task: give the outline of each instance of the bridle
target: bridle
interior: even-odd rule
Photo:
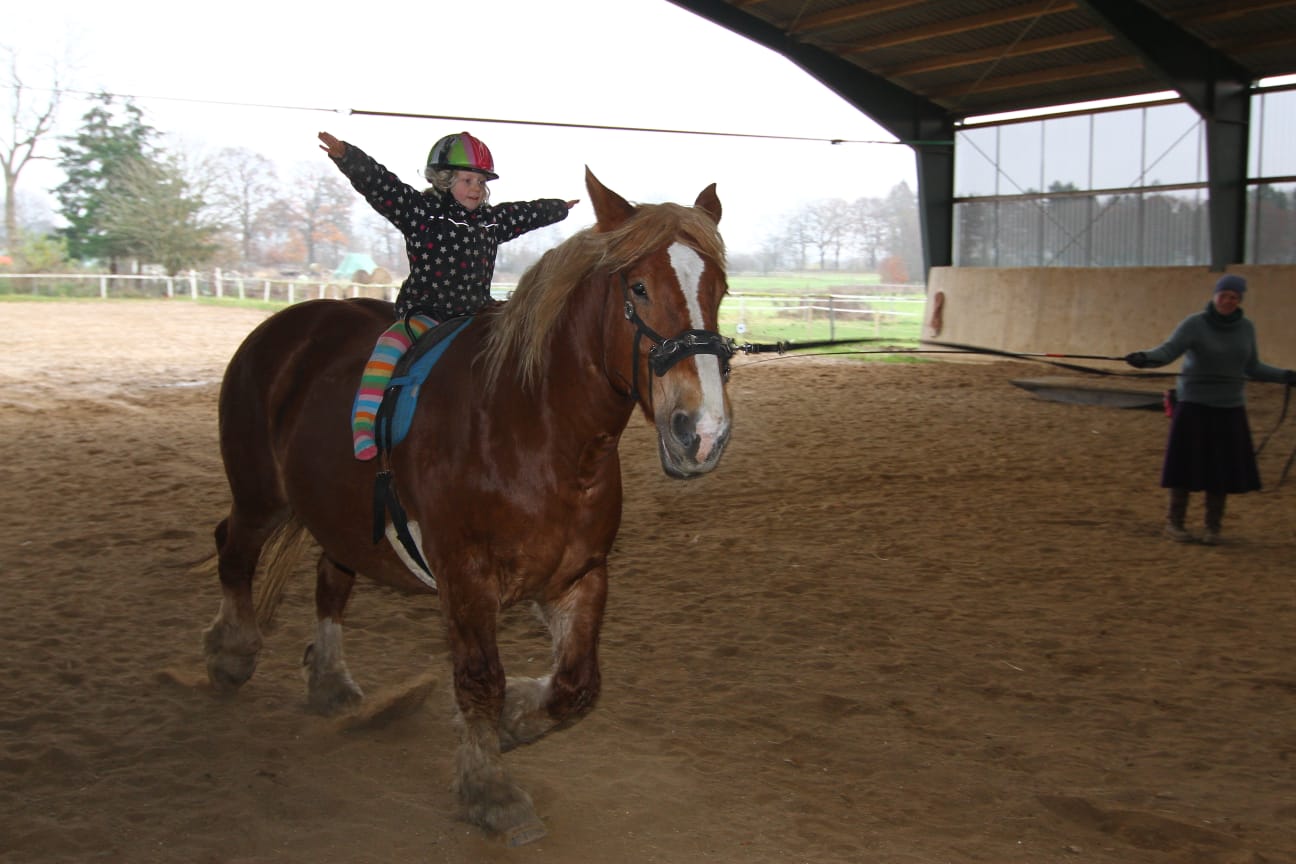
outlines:
[[[736,350],[734,341],[714,331],[695,329],[686,330],[672,338],[664,338],[649,326],[637,313],[631,294],[631,288],[627,277],[623,271],[620,275],[622,284],[625,318],[636,329],[631,356],[632,374],[630,397],[638,402],[639,397],[639,354],[641,340],[646,338],[654,344],[648,349],[648,365],[654,376],[663,377],[674,365],[687,358],[701,353],[719,357],[722,379],[727,380],[730,372],[730,361]],[[652,391],[649,387],[650,401]]]

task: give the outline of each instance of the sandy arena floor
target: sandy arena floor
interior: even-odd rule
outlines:
[[[356,679],[377,702],[431,681],[429,699],[351,728],[306,713],[297,665],[312,628],[310,562],[290,588],[254,679],[231,701],[189,684],[202,674],[200,634],[218,609],[218,585],[188,569],[212,551],[211,531],[228,502],[216,441],[216,393],[227,357],[265,313],[176,302],[0,303],[0,437],[9,455],[0,466],[0,645],[0,860],[7,862],[488,862],[789,864],[793,862],[1215,864],[1296,862],[1296,483],[1231,500],[1223,546],[1176,545],[1160,537],[1163,497],[1156,481],[1167,420],[1157,412],[1053,404],[1008,385],[1011,378],[1053,373],[1024,363],[863,364],[814,358],[743,362],[732,375],[737,430],[724,464],[711,478],[681,485],[662,476],[647,425],[634,419],[621,447],[627,496],[603,641],[604,693],[584,723],[507,757],[551,829],[544,841],[509,851],[458,820],[449,787],[453,743],[443,642],[435,598],[405,598],[363,582],[351,604],[347,652]],[[547,644],[524,611],[505,620],[510,670],[535,672],[545,663]],[[1277,422],[1282,391],[1255,384],[1250,394],[1257,435]],[[1287,420],[1260,463],[1270,483],[1296,442],[1296,420]]]

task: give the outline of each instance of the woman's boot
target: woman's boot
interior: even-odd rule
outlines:
[[[1203,543],[1209,545],[1215,545],[1219,543],[1223,515],[1224,515],[1227,493],[1217,493],[1207,492],[1205,498],[1205,531],[1202,538]]]
[[[1169,490],[1169,502],[1166,525],[1164,531],[1165,535],[1176,542],[1190,542],[1193,538],[1185,528],[1185,520],[1189,497],[1189,489],[1176,487]]]

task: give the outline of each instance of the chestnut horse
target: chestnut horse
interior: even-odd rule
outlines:
[[[447,635],[461,729],[454,787],[469,820],[516,846],[546,833],[529,797],[506,773],[500,754],[572,724],[591,710],[601,689],[597,649],[607,590],[607,559],[620,523],[622,495],[618,442],[637,404],[657,430],[660,462],[671,478],[695,478],[716,468],[731,431],[725,384],[733,346],[716,332],[718,307],[727,289],[718,197],[712,183],[690,208],[673,203],[632,205],[586,171],[586,183],[597,221],[550,251],[524,276],[510,302],[482,312],[460,333],[431,372],[408,437],[391,451],[389,468],[414,543],[430,573],[418,566],[386,520],[386,540],[375,543],[373,496],[378,465],[353,458],[348,413],[368,352],[393,315],[393,305],[374,300],[314,300],[290,307],[263,321],[236,351],[225,374],[219,401],[220,447],[233,499],[228,515],[215,529],[222,603],[204,638],[208,677],[216,689],[229,693],[251,678],[262,641],[257,615],[276,602],[295,557],[313,540],[322,550],[317,566],[315,639],[303,660],[311,709],[338,712],[363,698],[343,660],[341,622],[357,574],[412,592],[436,591]],[[520,601],[534,605],[551,633],[553,660],[549,674],[539,678],[506,678],[496,644],[499,611]],[[251,582],[263,556],[265,577],[255,608]]]

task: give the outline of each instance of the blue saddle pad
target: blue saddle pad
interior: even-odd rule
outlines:
[[[468,317],[439,339],[430,349],[418,356],[401,374],[393,375],[384,396],[384,402],[393,401],[391,406],[384,405],[378,412],[379,442],[384,440],[382,424],[390,421],[390,447],[394,447],[403,441],[409,431],[418,401],[421,388],[432,369],[455,338],[473,319]]]

